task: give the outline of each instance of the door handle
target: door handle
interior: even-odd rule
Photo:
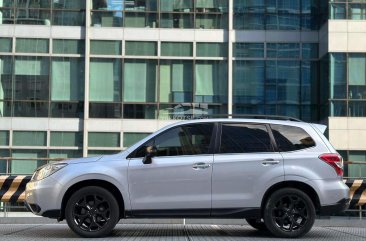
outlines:
[[[267,166],[272,165],[276,165],[280,163],[280,161],[278,160],[270,159],[266,159],[262,161],[262,165]]]
[[[212,165],[208,164],[207,164],[203,162],[201,162],[193,164],[193,167],[192,168],[196,170],[206,169],[210,167]]]

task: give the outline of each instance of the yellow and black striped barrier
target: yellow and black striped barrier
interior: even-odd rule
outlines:
[[[361,206],[366,204],[366,180],[360,180],[348,179],[350,180],[345,180],[345,184],[350,188],[350,198],[351,200],[349,209],[355,209]]]
[[[31,180],[31,176],[0,176],[0,201],[3,202],[11,202],[9,203],[23,202],[25,199],[25,193],[26,184]]]

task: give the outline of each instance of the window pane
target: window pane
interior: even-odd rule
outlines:
[[[213,124],[196,124],[194,125],[187,125],[180,127],[176,127],[165,132],[154,139],[154,144],[157,149],[157,156],[168,156],[187,155],[191,155],[208,154],[213,127]]]
[[[265,28],[265,15],[261,13],[257,13],[253,12],[254,13],[234,13],[234,19],[233,23],[234,29],[257,30],[264,30]]]
[[[74,40],[58,39],[54,39],[53,42],[53,53],[60,54],[84,54],[84,44],[83,40]]]
[[[228,1],[226,0],[195,0],[196,7],[197,11],[202,11],[204,10],[210,12],[227,12],[228,10]]]
[[[193,54],[193,44],[191,43],[182,43],[166,42],[162,42],[161,45],[161,55],[164,56],[192,56]]]
[[[244,153],[267,152],[273,152],[269,135],[267,129],[265,125],[234,124],[224,124],[223,122],[222,127],[220,153]]]
[[[50,141],[50,146],[70,146],[68,147],[75,146],[80,147],[82,146],[83,138],[82,133],[76,132],[51,132]]]
[[[0,38],[0,52],[12,52],[12,39],[10,38]],[[0,13],[1,15],[1,11]]]
[[[157,106],[155,105],[149,104],[151,105],[143,104],[128,104],[123,106],[124,111],[123,109],[123,118],[128,119],[156,119],[157,115]]]
[[[129,133],[125,132],[123,135],[123,146],[125,147],[129,147],[146,137],[151,133]]]
[[[122,27],[123,21],[122,23],[123,19],[122,17],[123,15],[122,11],[107,11],[101,10],[103,11],[92,11],[91,14],[92,14],[91,18],[92,26],[97,27]],[[103,9],[105,8],[101,8],[99,9]]]
[[[0,175],[9,175],[7,168],[7,161],[5,160],[0,160]],[[10,157],[10,154],[9,149],[0,149],[0,157]]]
[[[193,14],[185,13],[163,13],[162,15],[161,13],[160,27],[163,28],[183,28],[187,29],[189,28],[193,28],[193,17],[194,15]],[[172,0],[167,0],[170,1]]]
[[[305,59],[318,59],[318,43],[303,43],[302,46],[302,58]]]
[[[85,11],[67,11],[53,10],[52,13],[52,25],[69,26],[85,26]]]
[[[349,104],[349,116],[354,117],[366,117],[366,102],[364,101],[350,101]]]
[[[271,104],[276,104],[274,103],[283,104],[299,104],[300,100],[300,61],[267,61],[266,72],[266,94],[265,92],[266,99],[266,103]]]
[[[52,58],[52,64],[51,89],[51,100],[62,101],[75,101],[84,99],[84,60],[79,58]]]
[[[195,102],[216,103],[227,103],[227,61],[197,61],[195,67]]]
[[[330,3],[330,19],[346,19],[346,4],[344,3]]]
[[[343,117],[347,116],[347,110],[346,112],[347,105],[345,101],[331,101],[330,114],[332,116],[339,117]]]
[[[319,90],[318,83],[319,66],[318,61],[303,61],[301,64],[301,103],[304,104],[310,104],[317,105],[319,100],[318,99],[318,94]]]
[[[84,116],[84,102],[75,102],[77,103],[69,102],[51,102],[51,117],[58,118],[83,118]]]
[[[8,146],[9,144],[9,131],[0,131],[0,146]],[[1,158],[1,154],[0,156]]]
[[[46,161],[36,160],[30,160],[26,158],[45,158],[46,156],[46,151],[44,150],[13,150],[12,153],[12,157],[17,158],[23,158],[26,160],[13,160],[10,167],[11,175],[29,175],[33,174],[36,169],[41,166],[46,164]]]
[[[12,100],[13,83],[12,79],[13,67],[13,58],[9,56],[0,56],[0,100]],[[2,109],[0,106],[0,113]]]
[[[49,58],[43,57],[25,57],[15,57],[15,83],[14,98],[17,100],[49,100]]]
[[[90,118],[121,118],[122,116],[122,104],[118,103],[90,103],[89,106],[89,114]]]
[[[193,0],[160,0],[160,10],[163,12],[188,12],[193,11]]]
[[[157,26],[157,14],[153,13],[149,13],[131,12],[125,12],[124,26],[126,27],[145,28],[156,28]]]
[[[157,4],[158,0],[131,0],[129,1],[125,1],[125,10],[128,11],[157,11]],[[119,1],[115,1],[117,2]],[[116,4],[118,3],[114,3]]]
[[[125,49],[126,55],[139,56],[157,56],[157,46],[156,42],[146,42],[126,41],[125,45]]]
[[[294,151],[309,148],[315,146],[315,143],[313,139],[302,129],[297,127],[280,125],[271,125],[272,131],[278,147],[279,151],[283,152]]]
[[[161,60],[160,65],[160,102],[192,102],[193,70],[193,65],[192,61],[168,60]]]
[[[299,44],[295,43],[268,43],[267,46],[267,57],[270,58],[293,58],[298,59],[300,56],[300,49]]]
[[[15,17],[14,23],[18,24],[39,25],[43,25],[50,26],[51,24],[51,17],[50,10],[42,10],[35,8],[31,9],[16,9],[15,14],[13,14]],[[26,1],[24,1],[24,4],[26,4]]]
[[[208,13],[203,14],[197,13],[196,15],[195,24],[195,28],[200,29],[227,29],[228,27],[228,15],[226,14],[216,14],[212,13],[206,14]],[[209,9],[205,9],[204,11],[210,11]],[[215,11],[217,10],[213,9],[211,10]],[[200,10],[203,11],[203,9]]]
[[[88,146],[91,147],[120,147],[120,133],[103,133],[93,132],[89,132],[88,135]]]
[[[346,98],[347,92],[346,94],[347,84],[347,63],[346,54],[340,53],[331,53],[330,56],[330,77],[331,91],[330,98],[338,99],[342,99]]]
[[[46,132],[36,131],[13,131],[13,145],[16,146],[46,146],[46,137],[47,133]]]
[[[197,49],[197,57],[227,57],[227,44],[225,43],[197,43],[196,47]]]
[[[25,39],[17,38],[16,41],[16,52],[21,53],[48,53],[49,45],[49,40],[47,39]]]
[[[124,69],[124,93],[123,98],[125,102],[155,102],[156,96],[156,77],[157,61],[151,60],[125,60]]]
[[[365,177],[366,177],[366,152],[362,151],[350,151],[349,154],[349,161],[356,162],[361,162],[361,163],[365,162],[365,164],[348,164],[348,177],[358,178]]]
[[[91,40],[90,43],[90,54],[101,55],[121,55],[121,41],[117,41],[97,40]]]
[[[12,115],[12,102],[8,101],[0,101],[0,117],[11,117]]]
[[[354,99],[361,100],[361,99],[365,100],[366,98],[366,54],[350,53],[348,55],[348,78],[349,84],[348,89],[349,87],[348,99]],[[359,103],[353,102],[352,106],[354,106],[356,110],[360,110],[363,105],[363,103]],[[357,113],[362,114],[362,112],[360,111],[353,111],[353,113]]]
[[[264,97],[265,61],[234,61],[233,69],[234,81],[234,85],[233,89],[234,93],[234,103],[244,103],[254,105],[264,103],[265,95]]]
[[[38,102],[28,101],[26,102],[13,102],[13,116],[16,117],[48,117],[48,102]],[[7,110],[8,109],[5,109],[5,114]]]
[[[264,58],[264,43],[234,43],[233,50],[233,55],[234,57],[249,58]]]
[[[117,102],[121,102],[121,61],[118,59],[90,59],[90,101],[98,101]]]

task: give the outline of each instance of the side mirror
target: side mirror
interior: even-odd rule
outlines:
[[[152,163],[152,159],[155,155],[156,157],[157,152],[157,148],[154,146],[149,146],[146,148],[146,152],[145,156],[142,161],[144,165],[145,164],[150,164]]]

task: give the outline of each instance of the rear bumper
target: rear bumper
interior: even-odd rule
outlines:
[[[329,216],[341,213],[348,209],[350,203],[350,199],[348,197],[346,200],[346,198],[337,202],[336,204],[323,206],[320,208],[320,212],[319,215],[322,216]]]

